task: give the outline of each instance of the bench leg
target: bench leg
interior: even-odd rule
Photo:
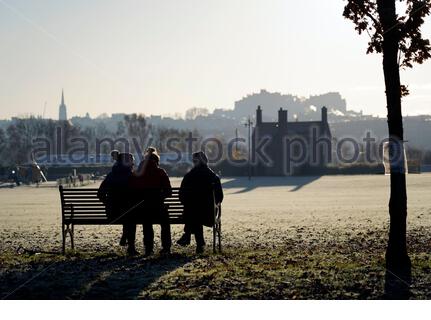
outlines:
[[[216,244],[217,238],[216,239],[217,229],[216,222],[213,227],[213,253],[216,253]]]
[[[62,224],[62,252],[63,256],[65,254],[66,238],[66,233],[65,226],[66,225]]]
[[[213,227],[213,253],[220,252],[222,251],[221,238],[221,221],[219,221],[215,223]]]
[[[222,250],[221,237],[221,221],[219,221],[217,230],[218,238],[218,250],[221,254]]]
[[[65,254],[66,248],[67,233],[68,235],[69,233],[71,244],[71,248],[73,251],[74,247],[74,227],[72,223],[71,227],[68,225],[64,225],[63,223],[62,228],[62,254]]]
[[[71,228],[70,230],[69,228],[69,232],[71,239],[71,249],[74,250],[74,226],[72,223]]]

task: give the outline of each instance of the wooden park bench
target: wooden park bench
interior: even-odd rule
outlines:
[[[97,195],[98,189],[90,188],[65,188],[60,184],[59,189],[61,199],[62,223],[62,252],[65,253],[66,247],[66,239],[68,234],[70,237],[71,249],[74,249],[74,226],[79,225],[122,225],[121,219],[109,219],[107,215],[105,204],[98,199]],[[179,188],[172,188],[172,195],[164,200],[166,206],[168,211],[170,224],[184,224],[183,214],[184,208],[179,199]],[[213,240],[213,252],[221,251],[221,206],[214,205],[214,213]],[[133,221],[138,225],[143,221]]]

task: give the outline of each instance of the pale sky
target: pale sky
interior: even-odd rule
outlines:
[[[57,118],[61,92],[63,87],[69,115],[83,115],[88,111],[92,117],[102,113],[135,112],[147,114],[167,114],[182,113],[190,107],[233,108],[234,102],[247,94],[263,89],[306,96],[338,90],[347,100],[348,108],[384,116],[386,111],[380,55],[365,55],[367,37],[357,35],[351,22],[342,18],[343,0],[90,0],[0,0],[0,118],[29,114],[42,115],[46,101],[46,117]],[[404,101],[404,115],[431,113],[431,60],[423,65],[402,73],[403,83],[409,85],[411,96]],[[428,21],[424,29],[425,35],[431,37],[431,25]]]

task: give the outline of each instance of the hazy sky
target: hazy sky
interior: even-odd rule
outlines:
[[[367,37],[356,35],[351,22],[342,18],[344,1],[338,0],[93,0],[0,0],[0,118],[31,113],[41,115],[47,102],[45,117],[57,118],[61,92],[63,87],[69,115],[83,115],[88,111],[93,117],[101,113],[136,112],[147,114],[173,114],[194,106],[233,108],[234,102],[247,94],[264,89],[305,96],[337,90],[347,99],[349,108],[379,115],[386,114],[380,55],[365,55]],[[402,73],[403,83],[408,84],[412,94],[404,103],[404,114],[431,113],[431,62]],[[428,21],[423,33],[431,37],[431,27]]]

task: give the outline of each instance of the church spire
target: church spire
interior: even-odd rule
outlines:
[[[62,89],[61,103],[59,107],[59,120],[67,120],[67,110],[66,106],[64,102],[64,90]]]

